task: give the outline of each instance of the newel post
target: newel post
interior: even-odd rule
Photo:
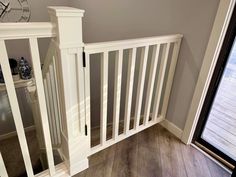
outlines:
[[[84,88],[84,72],[82,56],[84,44],[82,38],[82,18],[85,11],[68,7],[48,7],[51,20],[55,28],[56,36],[54,43],[55,43],[57,56],[55,59],[56,64],[58,87],[59,91],[60,109],[62,119],[61,122],[62,127],[61,128],[62,146],[61,150],[65,159],[70,175],[74,175],[88,167],[88,158],[90,147],[90,139],[86,132],[85,127],[89,120],[85,120]]]

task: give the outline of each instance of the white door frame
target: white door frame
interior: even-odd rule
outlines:
[[[201,111],[204,102],[210,83],[218,58],[224,39],[235,4],[235,0],[220,0],[219,6],[217,12],[211,33],[208,44],[203,61],[196,86],[188,114],[186,123],[183,132],[181,140],[187,144],[191,144],[192,140]]]

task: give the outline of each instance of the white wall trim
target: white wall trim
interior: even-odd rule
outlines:
[[[11,138],[15,136],[17,136],[17,132],[15,131],[11,132],[6,134],[0,135],[0,141],[5,140]],[[33,126],[35,125],[24,128],[25,132],[29,132],[35,130],[35,126]]]
[[[183,131],[178,127],[171,122],[166,119],[164,119],[160,124],[170,132],[178,138],[181,139]]]
[[[236,0],[220,0],[218,10],[215,19],[210,37],[201,68],[196,86],[188,114],[187,119],[181,140],[186,144],[190,144],[192,140],[195,130],[205,98],[215,66],[222,46],[229,22],[231,18],[232,13],[234,9],[235,3]]]

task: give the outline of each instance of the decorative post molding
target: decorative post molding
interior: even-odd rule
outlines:
[[[56,37],[54,41],[56,48],[56,64],[58,88],[59,92],[60,109],[62,117],[61,124],[62,124],[61,131],[62,144],[61,149],[71,176],[76,174],[85,169],[88,168],[88,158],[90,147],[90,140],[89,136],[85,134],[85,113],[84,90],[84,76],[83,59],[82,61],[84,44],[82,38],[82,18],[85,11],[74,8],[66,7],[48,7],[49,13],[56,32]]]

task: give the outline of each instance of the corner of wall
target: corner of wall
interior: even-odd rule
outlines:
[[[164,119],[160,124],[171,133],[179,139],[181,140],[182,135],[183,131],[184,130],[182,130],[174,124],[168,120],[166,119]]]

